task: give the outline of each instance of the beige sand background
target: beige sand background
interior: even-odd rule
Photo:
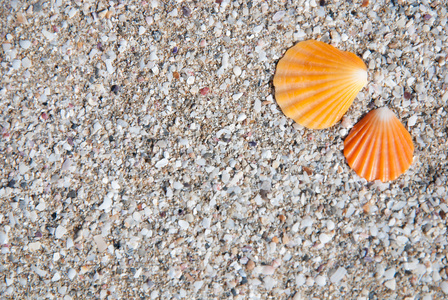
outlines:
[[[448,292],[446,235],[447,165],[447,2],[443,1],[348,1],[161,1],[38,1],[4,0],[1,5],[0,120],[0,245],[0,294],[2,299],[392,299],[443,299]],[[327,130],[312,131],[296,125],[282,114],[274,100],[272,81],[278,59],[296,42],[309,39],[321,40],[362,57],[368,67],[369,81],[345,116],[345,121]],[[350,170],[343,155],[343,141],[352,126],[370,109],[388,105],[411,133],[416,148],[413,165],[402,177],[390,183],[366,182]]]

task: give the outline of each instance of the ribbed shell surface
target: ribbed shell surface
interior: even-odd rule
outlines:
[[[383,107],[370,112],[359,122],[354,126],[347,137],[344,142],[344,154],[350,167],[360,176],[369,181],[376,180],[380,180],[384,182],[396,179],[408,169],[412,163],[414,148],[412,139],[409,133],[393,112],[386,107]]]
[[[367,68],[363,61],[353,53],[341,51],[332,46],[322,42],[311,40],[300,42],[288,50],[278,63],[273,81],[275,88],[275,97],[277,102],[284,114],[303,126],[313,129],[321,129],[330,127],[340,120],[349,108],[357,94],[367,84]]]

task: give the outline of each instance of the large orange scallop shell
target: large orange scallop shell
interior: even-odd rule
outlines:
[[[361,177],[370,181],[379,179],[383,182],[394,180],[406,171],[411,165],[413,158],[414,146],[410,135],[403,125],[391,110],[386,107],[383,107],[370,112],[359,122],[354,126],[347,137],[344,142],[344,154],[351,168]]]
[[[353,53],[341,51],[332,46],[325,43],[313,40],[300,42],[288,50],[278,63],[273,82],[275,87],[275,97],[277,102],[284,114],[303,126],[313,129],[321,129],[330,127],[340,120],[349,108],[357,94],[367,83],[367,68],[363,61]]]

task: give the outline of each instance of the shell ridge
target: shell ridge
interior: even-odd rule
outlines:
[[[400,147],[403,145],[400,145],[399,141],[397,141],[396,137],[391,130],[387,130],[388,135],[388,139],[390,147],[389,149],[390,149],[389,153],[385,154],[389,156],[390,174],[390,178],[394,178],[394,179],[399,176],[396,175],[398,174],[402,171],[402,167],[400,163],[400,155],[401,151],[404,151],[403,147]],[[393,125],[395,128],[396,126],[395,121]]]
[[[334,81],[334,79],[321,76],[309,76],[312,78],[301,79],[297,79],[293,76],[285,76],[282,81],[283,85],[282,87],[277,89],[278,92],[281,92],[285,90],[298,89],[309,89],[311,86],[320,85],[326,84],[327,85],[333,81]]]
[[[385,182],[388,177],[394,176],[393,171],[393,170],[389,168],[388,152],[390,152],[390,146],[388,142],[388,136],[386,127],[389,125],[387,121],[382,120],[379,122],[381,127],[380,132],[381,132],[379,142],[380,140],[381,146],[379,153],[378,151],[379,161],[379,165],[377,169],[379,173],[379,177],[382,182]]]
[[[360,70],[366,72],[366,70],[355,66],[349,66],[345,65],[337,66],[329,66],[328,62],[323,61],[321,62],[315,62],[311,63],[304,58],[302,59],[294,59],[286,58],[277,67],[278,71],[276,70],[278,76],[306,76],[316,74],[323,74],[327,76],[334,75],[341,79],[345,77],[358,80],[354,74],[357,74]],[[286,65],[288,68],[287,70],[283,69]]]
[[[295,46],[291,48],[285,53],[285,57],[296,59],[301,59],[305,60],[307,65],[313,64],[316,60],[328,66],[328,64],[335,64],[339,66],[344,65],[340,58],[334,52],[334,50],[341,52],[341,51],[326,44],[322,43],[325,47],[325,49],[321,49],[318,47],[311,47],[308,45],[302,45],[300,43]],[[330,48],[326,47],[327,46],[332,47]]]
[[[288,77],[305,76],[320,76],[324,78],[326,77],[330,78],[334,81],[334,77],[344,78],[346,72],[341,72],[332,68],[328,68],[324,69],[322,66],[322,70],[316,70],[309,68],[296,68],[286,71],[281,71],[277,74],[280,76],[288,78]],[[348,77],[351,79],[351,75],[345,77]]]
[[[363,119],[354,126],[351,130],[349,134],[344,141],[345,147],[348,146],[345,144],[350,144],[354,142],[360,133],[362,136],[358,138],[360,138],[364,135],[371,125],[369,122],[364,121],[364,119]]]
[[[383,144],[381,139],[383,132],[382,123],[378,124],[378,120],[377,115],[374,115],[373,118],[375,121],[373,124],[377,126],[373,126],[372,136],[373,144],[370,150],[370,155],[372,159],[366,158],[366,164],[369,168],[370,172],[369,171],[368,181],[379,176],[379,167],[381,164],[381,153],[380,149],[382,149]],[[366,142],[365,147],[368,147],[368,144]]]
[[[280,65],[281,67],[285,64],[288,65],[292,64],[298,66],[303,66],[308,68],[325,67],[323,68],[338,70],[340,73],[341,67],[342,69],[349,68],[354,68],[353,66],[348,66],[341,64],[340,60],[334,61],[323,58],[316,55],[316,53],[310,52],[308,57],[302,53],[299,55],[291,56],[287,56],[282,61]],[[312,61],[309,56],[312,56]]]
[[[343,101],[343,103],[339,108],[335,108],[335,113],[338,117],[338,120],[342,119],[342,118],[345,113],[349,109],[353,102],[356,97],[356,93],[354,96],[350,95],[350,97],[347,97],[345,101]]]
[[[327,109],[330,104],[336,101],[341,102],[340,100],[341,96],[334,98],[336,94],[341,94],[339,92],[343,90],[343,86],[339,86],[339,87],[331,89],[327,88],[315,91],[312,91],[315,93],[308,95],[306,95],[306,99],[303,101],[307,101],[310,103],[302,103],[302,105],[308,104],[308,109],[304,109],[304,114],[309,114],[313,112],[313,110],[315,115],[316,108],[320,107],[319,111],[323,111],[323,110]],[[326,100],[332,98],[332,100]],[[315,116],[310,116],[311,118]]]
[[[332,57],[329,57],[329,53],[324,51],[319,50],[303,49],[306,51],[302,52],[311,58],[316,59],[317,59],[323,63],[329,64],[328,63],[334,64],[340,67],[346,67],[345,63],[344,65],[344,60],[341,59],[341,55],[337,56],[334,53]]]
[[[373,170],[373,166],[376,165],[376,158],[373,153],[376,146],[376,138],[367,136],[365,143],[360,144],[360,149],[356,157],[356,161],[358,161],[360,165],[352,167],[360,177],[371,178]],[[373,147],[368,147],[366,143],[373,139]]]
[[[333,120],[333,124],[339,121],[352,104],[358,92],[360,92],[355,89],[352,89],[343,94],[342,93],[339,97],[327,102],[327,106],[326,108],[328,112],[327,115],[327,119],[330,115],[334,115]],[[323,114],[322,113],[321,119],[323,118]],[[339,104],[339,108],[337,107]],[[317,116],[314,117],[318,118]]]
[[[337,90],[334,88],[329,88],[326,84],[318,86],[313,89],[306,89],[308,91],[305,93],[301,93],[299,92],[305,89],[295,89],[294,92],[287,93],[287,98],[289,98],[289,101],[281,101],[285,108],[287,108],[294,104],[290,104],[292,103],[300,104],[300,106],[306,105],[313,106],[319,105],[323,101],[328,98],[333,96],[339,92],[343,87],[339,86]],[[280,94],[278,98],[282,98],[285,96]],[[295,96],[291,93],[298,94],[300,95]],[[332,93],[325,93],[328,91],[332,91]],[[280,92],[285,94],[285,91]],[[304,111],[305,114],[308,111]],[[292,90],[287,90],[290,91]]]
[[[300,45],[304,51],[310,52],[312,53],[316,53],[328,55],[333,55],[338,52],[340,52],[341,51],[332,46],[326,43],[319,41],[313,40],[309,40],[300,43],[297,45]]]
[[[333,124],[340,120],[345,112],[349,107],[352,103],[354,98],[343,94],[338,97],[334,98],[330,101],[325,101],[325,106],[321,105],[316,109],[312,112],[309,111],[310,114],[309,117],[315,119],[317,123],[324,123],[324,120],[327,119],[327,123]],[[339,109],[336,107],[339,106]],[[346,99],[346,101],[343,100]]]
[[[370,121],[376,117],[370,113],[358,123],[354,127],[347,138],[344,144],[344,153],[350,165],[355,171],[359,175],[358,169],[361,168],[358,161],[362,158],[366,156],[366,152],[368,149],[368,142],[373,139],[374,136],[369,134],[372,129],[375,125],[375,123]],[[365,166],[362,166],[363,169]]]
[[[393,131],[391,129],[391,134],[394,139],[394,151],[396,159],[395,164],[395,172],[393,178],[391,175],[391,180],[398,178],[399,176],[407,170],[412,162],[412,153],[410,159],[408,156],[409,151],[406,150],[412,145],[407,144],[405,136],[408,132],[407,131],[399,120],[399,119],[394,116],[393,122],[395,127]]]
[[[398,136],[396,137],[399,139],[400,143],[399,142],[401,152],[399,152],[403,155],[399,155],[400,168],[400,172],[404,172],[409,167],[412,162],[413,158],[413,151],[414,149],[412,140],[410,144],[407,138],[409,136],[410,138],[410,135],[406,129],[401,122],[397,119],[398,124],[396,124],[397,128],[395,132],[396,132]],[[406,145],[412,150],[410,151],[406,151],[405,145]]]
[[[401,128],[400,128],[401,130],[399,131],[401,135],[403,140],[403,144],[407,144],[410,149],[410,151],[405,152],[409,154],[408,160],[412,161],[413,158],[414,146],[412,139],[412,138],[409,132],[401,122],[397,119]]]
[[[280,81],[283,83],[282,87],[276,88],[276,92],[280,93],[285,91],[296,90],[303,90],[301,89],[310,90],[312,93],[316,88],[316,86],[323,86],[328,89],[337,88],[341,90],[345,89],[356,95],[362,88],[361,86],[359,89],[359,85],[351,83],[352,79],[348,78],[336,80],[332,78],[328,78],[324,77],[317,81],[318,77],[313,77],[314,79],[300,79],[293,81],[288,78],[294,78],[289,76],[286,78],[281,78],[284,80]]]
[[[397,173],[403,172],[406,169],[407,159],[405,156],[406,154],[406,150],[403,143],[405,141],[402,132],[401,124],[398,119],[396,121],[394,118],[393,123],[394,129],[394,133],[393,137],[395,142],[395,151],[397,154]]]
[[[344,148],[348,150],[346,157],[354,158],[353,157],[354,153],[353,152],[357,147],[358,146],[366,144],[367,141],[369,137],[369,131],[373,125],[371,122],[365,122],[361,123],[361,122],[355,125],[355,126],[350,133],[346,140],[344,144]]]
[[[307,54],[317,57],[324,57],[327,61],[335,63],[344,66],[346,65],[342,61],[340,56],[345,56],[343,51],[340,50],[332,46],[322,42],[317,41],[317,43],[313,43],[312,47],[308,48],[307,48],[309,52]],[[350,61],[354,61],[351,59],[350,57]]]
[[[343,51],[343,53],[347,58],[347,59],[351,60],[354,64],[355,65],[367,71],[367,67],[363,61],[355,54],[351,52],[347,51]]]

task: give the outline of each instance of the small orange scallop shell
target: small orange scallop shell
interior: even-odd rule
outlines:
[[[353,53],[341,51],[325,43],[313,40],[300,42],[288,50],[278,63],[273,82],[275,89],[276,101],[286,116],[291,118],[301,125],[313,129],[321,129],[330,127],[340,120],[349,108],[357,94],[367,83],[367,68],[363,61]]]
[[[411,136],[399,120],[391,110],[386,107],[383,107],[370,112],[359,122],[354,126],[347,137],[344,142],[344,154],[351,168],[361,177],[369,181],[378,180],[384,182],[396,179],[408,169],[412,163],[414,148]]]

